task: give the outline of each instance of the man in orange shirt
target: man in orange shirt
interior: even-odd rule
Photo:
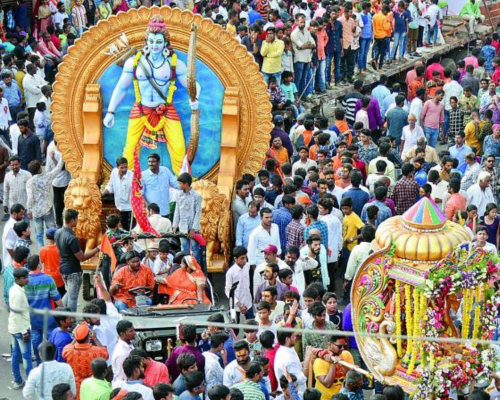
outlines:
[[[373,66],[376,70],[383,68],[383,62],[385,57],[387,46],[387,39],[390,35],[391,26],[387,16],[391,9],[387,6],[383,6],[381,11],[373,16],[373,20],[372,20],[375,43],[374,44],[374,52],[378,55],[372,60]]]
[[[41,263],[43,264],[45,273],[49,275],[53,278],[56,285],[58,291],[61,296],[64,296],[66,292],[65,285],[59,268],[60,264],[60,258],[59,251],[55,242],[55,238],[56,228],[51,228],[46,231],[45,235],[47,240],[48,245],[45,246],[40,249],[39,255]]]
[[[428,81],[426,85],[427,87],[427,95],[428,99],[434,99],[436,96],[436,92],[443,89],[444,83],[441,79],[440,76],[440,72],[438,71],[434,71],[433,73],[432,80]]]
[[[127,264],[116,272],[112,280],[109,292],[115,299],[115,306],[119,311],[136,306],[135,296],[129,293],[130,289],[142,286],[148,287],[153,291],[155,283],[153,271],[148,267],[140,263],[140,255],[135,251],[130,251],[125,254]],[[152,300],[148,297],[148,304],[152,305]]]
[[[422,66],[416,68],[416,76],[414,80],[409,84],[408,89],[408,101],[411,101],[410,102],[417,97],[417,92],[418,88],[422,87],[425,88],[425,84],[424,79],[425,68]]]
[[[342,141],[341,141],[337,143],[337,155],[332,158],[333,164],[333,168],[335,172],[336,173],[342,166],[342,155],[347,148],[347,143]]]
[[[452,179],[449,184],[448,192],[450,195],[445,207],[445,214],[448,220],[452,221],[457,211],[465,211],[467,206],[467,201],[465,197],[460,193],[461,185],[461,181],[458,179]]]
[[[77,395],[76,399],[79,400],[80,394],[80,386],[83,380],[92,376],[91,364],[93,360],[100,357],[106,360],[108,359],[108,353],[105,347],[102,347],[95,334],[89,327],[86,322],[81,322],[73,331],[75,341],[67,345],[63,350],[62,356],[71,367],[73,370],[75,376]]]

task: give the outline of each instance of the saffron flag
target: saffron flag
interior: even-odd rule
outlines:
[[[144,198],[141,192],[142,186],[141,182],[142,176],[141,172],[139,159],[138,154],[138,147],[134,151],[134,167],[132,183],[131,194],[131,203],[133,214],[136,219],[139,226],[144,233],[150,233],[158,237],[160,236],[158,232],[153,228],[145,213],[145,203]]]
[[[107,235],[103,235],[103,236],[100,248],[100,251],[110,257],[111,261],[111,265],[110,269],[112,275],[113,274],[117,264],[117,261],[116,256],[111,243]]]

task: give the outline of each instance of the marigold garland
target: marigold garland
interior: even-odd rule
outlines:
[[[407,336],[412,338],[413,326],[412,312],[411,301],[411,287],[409,284],[405,284],[405,312],[406,330]],[[409,354],[412,348],[412,339],[410,338],[407,341],[406,353]]]
[[[472,338],[473,340],[477,340],[478,338],[479,331],[480,319],[481,307],[478,305],[477,304],[474,310],[474,322]],[[473,343],[474,348],[475,347],[477,346],[476,343]]]
[[[469,337],[470,326],[471,318],[471,314],[473,302],[474,291],[470,289],[466,289],[464,292],[462,311],[463,318],[462,329],[462,339],[467,340]]]
[[[420,297],[418,289],[413,289],[413,302],[414,306],[413,317],[413,336],[418,338],[419,334],[420,320],[419,321],[420,311]],[[407,373],[411,375],[413,372],[415,367],[417,356],[419,352],[420,344],[418,340],[413,340],[412,342],[411,355],[411,359],[410,363],[408,367]]]
[[[395,293],[396,301],[396,320],[397,352],[398,356],[400,359],[403,355],[402,343],[401,336],[402,332],[401,321],[402,316],[401,313],[401,300],[400,295],[401,283],[398,281],[396,281],[396,295]]]

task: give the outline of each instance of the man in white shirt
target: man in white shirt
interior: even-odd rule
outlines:
[[[242,313],[246,319],[250,319],[254,318],[254,314],[251,294],[250,289],[250,284],[249,275],[250,267],[248,263],[247,250],[241,246],[234,247],[233,254],[234,263],[226,273],[225,288],[225,293],[230,301],[231,287],[237,282],[239,283],[234,291],[234,305],[237,317],[238,324]]]
[[[68,18],[68,15],[65,10],[65,6],[62,2],[58,4],[58,11],[54,14],[52,16],[52,21],[56,28],[63,30],[63,27],[64,19]]]
[[[34,64],[27,64],[26,69],[27,72],[23,79],[22,84],[25,96],[27,110],[29,114],[30,127],[33,131],[33,120],[36,109],[36,105],[40,100],[42,96],[41,88],[47,83],[37,74],[38,67]]]
[[[410,105],[409,114],[411,114],[415,116],[416,120],[416,124],[420,126],[420,118],[423,107],[423,100],[426,93],[426,89],[423,87],[421,87],[417,89],[416,96],[412,101]]]
[[[287,250],[285,257],[285,261],[288,266],[293,272],[293,280],[292,285],[298,289],[299,293],[303,293],[306,287],[304,271],[308,271],[314,269],[318,267],[318,262],[314,259],[308,256],[300,256],[300,249],[294,246],[290,246]]]
[[[215,332],[210,339],[210,350],[202,353],[205,359],[205,365],[204,369],[206,389],[207,392],[212,387],[216,385],[222,385],[223,383],[224,370],[220,364],[219,354],[225,349],[224,344],[227,339],[228,341],[228,334],[224,332]]]
[[[22,378],[19,361],[22,359],[27,378],[32,370],[32,355],[31,351],[32,345],[30,332],[31,328],[30,317],[30,308],[24,288],[29,283],[29,273],[27,269],[23,268],[16,268],[13,273],[15,282],[13,286],[9,289],[9,300],[10,310],[8,320],[8,331],[12,338],[12,370],[14,377],[13,389],[18,389],[22,388],[25,382]]]
[[[111,358],[112,362],[113,378],[113,386],[117,382],[122,381],[126,381],[126,377],[123,366],[125,360],[134,348],[132,343],[135,339],[136,333],[132,323],[127,320],[122,320],[117,323],[116,328],[119,338],[117,342]]]
[[[56,348],[53,343],[45,341],[39,346],[38,351],[43,362],[32,370],[23,389],[23,395],[25,399],[32,400],[40,400],[52,398],[52,388],[56,385],[65,383],[69,385],[72,393],[76,396],[76,388],[75,377],[72,368],[66,363],[62,363],[55,360]]]
[[[236,359],[231,362],[224,368],[223,385],[230,388],[244,380],[244,375],[246,371],[251,360],[250,354],[250,350],[248,342],[244,340],[240,340],[235,342],[233,347],[234,347]]]
[[[12,153],[15,155],[19,154],[18,153],[18,143],[21,133],[16,120],[9,128],[10,141],[12,149]],[[18,113],[17,118],[19,120],[24,119],[28,119],[28,113],[23,111]]]
[[[94,285],[99,291],[101,299],[94,299],[91,303],[86,305],[83,312],[86,313],[85,309],[90,306],[97,307],[95,314],[101,314],[101,319],[91,318],[84,318],[88,323],[94,325],[93,330],[102,346],[107,348],[109,356],[107,362],[108,366],[112,364],[113,353],[118,341],[117,325],[123,318],[114,305],[108,291],[104,285],[100,274],[98,273],[94,275]]]
[[[62,216],[64,208],[64,195],[71,179],[71,173],[64,168],[52,181],[53,199],[56,223],[58,228],[62,227],[63,221]],[[47,153],[46,172],[49,172],[54,169],[62,158],[61,154],[58,150],[54,141],[52,141],[47,148]],[[55,157],[51,157],[53,153]]]
[[[496,203],[490,186],[491,176],[487,171],[481,171],[478,176],[478,182],[467,189],[467,203],[474,205],[478,208],[477,213],[479,215],[484,215],[486,208],[487,203]]]
[[[150,203],[147,207],[147,213],[148,219],[152,227],[159,233],[168,233],[172,232],[171,223],[169,219],[161,216],[159,206],[155,203]],[[136,242],[143,250],[150,246],[149,245],[146,240],[139,240]],[[142,229],[137,224],[133,231],[138,234],[142,233]]]
[[[308,158],[309,154],[308,148],[304,146],[300,146],[298,154],[299,156],[299,160],[294,163],[293,162],[292,171],[292,175],[294,175],[297,170],[297,169],[302,168],[306,171],[311,167],[317,167],[317,162]]]
[[[372,225],[367,225],[361,229],[361,233],[363,237],[363,241],[355,246],[351,252],[347,265],[346,272],[345,272],[343,288],[345,292],[346,291],[350,292],[350,285],[356,273],[362,264],[370,254],[374,253],[374,249],[372,243],[375,237],[375,229]]]
[[[330,276],[334,276],[335,263],[338,261],[339,255],[343,245],[342,231],[342,224],[338,218],[331,213],[333,209],[333,202],[327,199],[321,199],[318,201],[319,217],[319,221],[322,221],[326,223],[328,228],[328,267]]]
[[[131,210],[132,210],[130,198],[133,174],[128,168],[128,163],[127,159],[123,157],[119,157],[116,161],[116,167],[111,171],[109,182],[103,194],[104,195],[110,193],[114,194],[114,200],[116,208],[120,211],[120,217],[123,229],[130,231],[131,227]]]
[[[441,178],[439,171],[435,170],[430,170],[428,174],[428,182],[432,188],[431,197],[436,203],[440,209],[440,210],[444,210],[444,200],[447,196],[449,188],[449,182]]]
[[[401,149],[401,157],[404,158],[409,150],[416,145],[419,138],[424,138],[425,140],[425,135],[423,130],[420,126],[416,124],[417,120],[416,116],[412,114],[409,114],[408,119],[408,125],[403,128],[400,147]]]
[[[268,245],[272,245],[276,246],[278,256],[282,253],[280,242],[279,229],[277,225],[271,222],[273,218],[272,211],[268,208],[263,208],[260,210],[261,224],[253,230],[249,237],[248,252],[249,264],[254,267],[265,261],[263,254],[263,251]]]
[[[386,161],[382,160],[378,160],[380,161],[377,161],[376,166],[377,172],[372,174],[368,175],[366,182],[366,184],[368,187],[370,191],[370,196],[373,197],[374,195],[375,183],[379,181],[383,177],[387,178],[390,182],[389,186],[394,186],[395,182],[385,174],[387,166],[387,165]]]
[[[15,244],[17,243],[18,237],[13,228],[15,223],[22,221],[25,219],[26,210],[24,206],[18,203],[11,206],[10,213],[10,217],[4,226],[2,234],[2,242],[3,246],[2,253],[2,261],[4,267],[11,264],[14,253]]]
[[[299,397],[302,397],[303,392],[306,390],[307,377],[303,373],[301,362],[295,350],[296,334],[292,332],[279,331],[277,336],[280,346],[276,353],[274,365],[274,369],[276,377],[280,377],[285,374],[285,369],[287,370],[288,374],[293,375],[297,378]],[[281,387],[278,380],[279,387]]]
[[[52,88],[50,85],[46,85],[41,87],[42,95],[40,99],[40,102],[44,102],[46,105],[45,115],[47,123],[49,127],[52,122],[52,113],[51,109],[52,99],[51,97],[52,93]]]
[[[296,19],[297,27],[293,30],[290,38],[293,44],[294,56],[295,83],[299,94],[305,91],[309,69],[309,65],[311,61],[312,52],[316,47],[315,41],[308,30],[306,28],[306,17],[303,13],[309,11],[306,5],[305,10],[296,15]]]
[[[0,135],[4,141],[8,144],[10,144],[9,130],[9,126],[12,119],[7,99],[3,97],[4,90],[0,85]]]
[[[17,203],[22,204],[25,208],[27,205],[27,192],[26,187],[27,181],[33,176],[28,171],[21,169],[21,162],[19,156],[12,156],[9,161],[11,172],[6,173],[3,184],[4,189],[3,198],[3,204],[4,212],[8,213],[9,207]]]

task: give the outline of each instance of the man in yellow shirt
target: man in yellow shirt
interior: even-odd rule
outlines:
[[[226,30],[234,36],[236,36],[237,32],[236,28],[236,24],[238,21],[238,13],[234,10],[230,10],[228,14],[229,20],[226,27]]]
[[[374,15],[372,20],[374,37],[375,41],[374,46],[374,51],[377,56],[373,58],[372,65],[375,70],[383,68],[383,63],[385,56],[387,43],[388,33],[391,29],[387,16],[389,14],[390,10],[389,6],[383,6],[381,11]]]
[[[475,149],[475,153],[481,155],[482,153],[482,139],[481,130],[483,125],[483,121],[481,121],[479,114],[479,109],[476,108],[471,110],[471,114],[472,120],[466,124],[464,131],[465,133],[465,144],[470,147]]]
[[[344,215],[342,223],[343,225],[343,240],[342,257],[341,272],[342,276],[345,275],[346,270],[351,251],[356,245],[361,237],[360,229],[365,225],[357,214],[353,210],[353,201],[351,197],[344,197],[341,202],[341,210]],[[345,289],[343,296],[343,301],[349,302],[349,292]]]
[[[282,63],[282,55],[284,51],[284,42],[281,40],[276,38],[275,29],[273,26],[266,29],[267,34],[266,39],[262,43],[261,50],[261,54],[263,58],[262,73],[267,84],[270,77],[275,77],[279,87],[281,81]]]
[[[315,387],[317,389],[322,393],[321,400],[330,400],[332,396],[340,392],[343,385],[343,382],[348,369],[337,363],[341,360],[353,364],[354,364],[354,359],[350,352],[344,350],[347,344],[345,337],[331,336],[328,342],[328,351],[324,352],[320,352],[318,358],[316,358],[313,364],[313,370],[316,382]]]

